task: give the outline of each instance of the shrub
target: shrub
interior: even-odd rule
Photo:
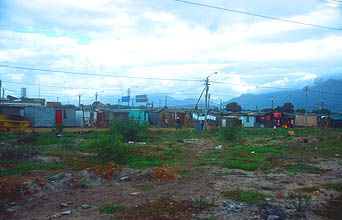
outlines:
[[[93,148],[99,158],[100,159],[104,161],[112,161],[119,164],[126,164],[134,151],[133,146],[125,146],[122,141],[122,136],[118,135],[113,136],[109,135],[101,135],[98,139],[91,142],[90,147]]]
[[[115,119],[111,121],[111,126],[108,132],[112,135],[121,135],[123,139],[123,141],[127,142],[128,141],[142,141],[146,138],[144,134],[146,130],[146,125],[141,125],[137,122],[132,120],[127,120]]]
[[[223,127],[218,130],[218,134],[220,139],[223,141],[234,141],[238,139],[239,138],[239,134],[241,130],[241,128],[237,126],[235,126],[229,125],[228,127],[224,128]]]

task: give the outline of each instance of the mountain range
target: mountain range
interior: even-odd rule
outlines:
[[[237,102],[243,109],[258,110],[269,108],[272,108],[272,96],[273,98],[273,107],[281,106],[285,103],[289,102],[293,104],[295,109],[304,109],[306,105],[306,93],[305,88],[284,90],[275,92],[271,92],[260,94],[242,94],[241,96],[233,98],[224,102],[225,105],[231,102]],[[326,108],[334,112],[342,112],[342,79],[322,79],[316,79],[314,83],[308,86],[307,109],[310,111],[321,108]],[[197,101],[196,98],[180,100],[167,95],[167,106],[173,108],[182,108],[193,109]],[[148,95],[149,103],[153,102],[155,107],[165,107],[165,99],[166,95]],[[204,108],[204,99],[203,96],[199,104],[199,108]],[[219,103],[211,102],[210,104],[213,106],[219,107]]]
[[[224,103],[236,102],[241,105],[245,109],[259,109],[272,108],[272,96],[274,101],[274,107],[278,106],[282,106],[284,103],[289,102],[293,104],[295,109],[304,109],[306,105],[306,89],[305,87],[301,89],[293,89],[285,91],[273,92],[255,95],[256,94],[244,94],[238,97],[229,100]],[[334,112],[342,112],[342,80],[338,79],[318,79],[310,86],[308,86],[307,105],[307,109],[310,111],[321,108],[326,108]]]

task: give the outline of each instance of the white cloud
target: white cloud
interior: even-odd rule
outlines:
[[[158,13],[154,12],[145,12],[144,15],[145,18],[152,21],[159,22],[171,22],[175,20],[174,16],[171,14],[163,12]]]
[[[309,27],[286,23],[282,21],[245,19],[232,25],[216,23],[217,27],[213,28],[193,20],[185,19],[175,9],[171,12],[166,9],[138,8],[128,0],[118,0],[114,1],[104,0],[95,1],[89,0],[84,1],[56,0],[46,1],[35,0],[31,1],[16,1],[16,4],[28,18],[18,13],[17,24],[24,24],[32,28],[33,32],[0,30],[0,62],[22,63],[31,67],[72,71],[161,78],[204,79],[209,73],[217,71],[222,74],[215,76],[212,80],[234,84],[217,84],[212,89],[213,93],[221,95],[258,91],[258,89],[248,83],[259,77],[245,73],[238,68],[234,69],[233,63],[247,66],[252,63],[249,73],[255,66],[287,61],[291,70],[281,66],[276,70],[269,67],[259,70],[263,75],[278,74],[280,79],[264,84],[269,84],[282,86],[291,83],[298,85],[318,77],[317,62],[342,57],[342,35],[338,32],[323,32],[312,37],[299,37],[289,40],[294,32],[303,31],[306,35],[310,31],[317,32]],[[78,92],[87,92],[81,88],[87,87],[96,89],[107,88],[117,88],[125,91],[129,86],[138,85],[138,91],[151,93],[157,91],[181,94],[192,92],[196,93],[201,92],[203,84],[195,82],[152,81],[140,79],[93,77],[83,77],[67,74],[43,74],[34,72],[35,77],[43,83],[75,87],[79,88],[63,91],[67,95],[74,95]],[[286,19],[331,26],[336,25],[337,9],[320,8],[307,14],[289,17]],[[314,67],[307,70],[299,69],[298,62],[308,62]],[[36,27],[47,27],[47,33],[35,33]],[[340,69],[342,64],[337,64],[331,69]],[[25,72],[24,76],[28,77],[32,73]],[[111,91],[115,94],[120,94],[120,91]]]

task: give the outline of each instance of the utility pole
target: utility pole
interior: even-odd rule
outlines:
[[[204,115],[205,113],[204,122],[204,130],[206,130],[207,126],[207,119],[208,103],[208,99],[209,83],[209,76],[208,76],[205,81],[205,110]]]
[[[305,104],[305,110],[304,123],[305,128],[307,125],[307,109],[308,95],[308,86],[306,86],[305,89],[305,97],[306,95]]]
[[[2,101],[1,92],[2,82],[0,79],[0,115],[2,112]]]
[[[81,100],[81,94],[79,94],[79,106],[80,108]]]
[[[206,91],[205,98],[205,108],[204,129],[205,131],[207,128],[207,116],[209,104],[208,101],[210,98],[208,97],[209,93],[208,95],[209,87],[209,77],[214,74],[217,74],[217,72],[215,72],[206,77],[205,84],[205,93]]]
[[[321,103],[321,109],[324,109],[324,104],[325,100],[326,99],[322,98]]]
[[[0,79],[0,106],[2,102],[1,92],[2,82]]]
[[[118,99],[118,109],[120,109],[120,99]]]
[[[96,105],[96,110],[98,107],[98,101],[97,103],[98,98],[98,94],[97,91],[95,95],[96,103],[95,101]]]
[[[161,99],[159,97],[159,110],[161,107]]]
[[[40,100],[40,84],[38,82],[38,97]]]
[[[83,127],[85,127],[85,111],[84,106],[82,106],[83,120]]]
[[[165,96],[165,106],[167,109],[167,96]]]
[[[274,99],[273,95],[271,99],[272,103],[272,111],[274,108]]]
[[[2,113],[2,109],[4,105],[5,101],[5,90],[6,89],[2,88],[2,98],[1,111]],[[0,98],[1,100],[1,96]],[[0,103],[1,103],[1,102],[0,101]]]
[[[130,89],[129,87],[127,91],[128,101],[128,110],[130,106]]]
[[[208,111],[210,111],[210,93],[208,96]]]
[[[59,100],[59,97],[57,97],[57,104]]]

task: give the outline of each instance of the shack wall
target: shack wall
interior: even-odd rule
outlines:
[[[317,116],[315,115],[307,115],[306,124],[306,126],[311,127],[317,127]],[[302,115],[296,114],[295,121],[295,125],[301,127],[305,126],[304,122],[305,118],[305,115]]]
[[[32,123],[31,125],[34,127],[52,127],[56,126],[56,110],[61,110],[62,114],[62,125],[68,127],[70,127],[77,126],[76,119],[75,109],[74,108],[52,107],[38,107],[28,106],[30,107],[25,107],[24,112],[24,117],[28,118]]]
[[[240,119],[241,120],[244,127],[248,127],[251,128],[255,126],[255,117],[253,116],[241,116]]]

